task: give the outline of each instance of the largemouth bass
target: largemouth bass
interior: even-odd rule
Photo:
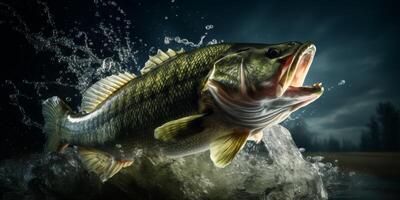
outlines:
[[[248,140],[259,141],[262,137],[262,131],[285,120],[291,113],[317,99],[324,91],[320,83],[309,86],[303,86],[304,80],[312,62],[316,49],[312,43],[287,42],[279,44],[219,44],[202,47],[189,52],[168,50],[164,52],[159,50],[155,56],[150,56],[139,76],[126,72],[104,78],[91,86],[83,95],[81,112],[75,113],[58,97],[49,98],[43,104],[43,113],[45,121],[45,128],[48,138],[45,149],[49,151],[61,150],[70,144],[78,147],[79,154],[87,168],[100,176],[104,182],[124,167],[131,165],[136,156],[132,153],[136,148],[150,149],[170,157],[180,157],[210,150],[210,158],[216,167],[223,167],[231,163],[235,156],[243,147]]]

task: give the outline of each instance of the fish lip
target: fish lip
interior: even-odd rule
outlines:
[[[276,87],[276,97],[287,96],[286,93],[289,87],[301,88],[299,89],[303,91],[299,93],[310,92],[311,97],[316,95],[314,94],[319,94],[323,92],[323,88],[321,84],[315,84],[311,87],[311,91],[308,86],[304,87],[303,86],[304,81],[311,65],[316,51],[316,48],[314,44],[310,42],[306,42],[299,47],[294,54],[287,58],[277,81]],[[292,90],[287,93],[293,93],[293,90]]]
[[[323,94],[324,90],[321,83],[316,83],[310,86],[303,86],[304,81],[311,65],[316,51],[316,48],[314,44],[310,42],[304,43],[306,44],[301,45],[294,55],[293,61],[288,69],[284,72],[284,76],[279,79],[277,86],[283,88],[281,96],[290,98],[297,99],[295,104],[291,106],[292,111],[294,111],[309,104],[319,98]]]
[[[290,83],[290,86],[301,87],[303,84],[306,76],[313,61],[314,56],[316,51],[316,47],[313,43],[309,42],[308,42],[300,46],[300,47],[296,53],[295,59],[291,67],[291,71],[294,73],[293,78]]]

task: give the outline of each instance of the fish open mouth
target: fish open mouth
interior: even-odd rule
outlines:
[[[286,97],[293,97],[301,99],[301,100],[298,106],[303,106],[313,101],[319,97],[323,93],[324,89],[321,83],[316,83],[310,86],[303,86],[304,81],[308,72],[314,57],[316,49],[315,45],[311,43],[306,43],[301,45],[297,51],[286,59],[283,65],[282,70],[278,79],[277,87],[276,92],[276,96],[279,97],[283,96]]]

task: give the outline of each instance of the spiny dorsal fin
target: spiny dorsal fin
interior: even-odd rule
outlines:
[[[96,109],[99,104],[100,104],[110,96],[116,91],[130,81],[136,77],[135,75],[127,72],[126,72],[116,75],[112,75],[107,77],[100,80],[94,84],[89,88],[89,90],[88,88],[83,96],[81,107],[83,111],[87,113],[91,112]]]
[[[159,49],[157,52],[157,54],[153,56],[149,56],[149,60],[145,63],[145,65],[141,70],[141,74],[144,74],[159,66],[163,63],[164,63],[171,58],[175,57],[178,54],[180,54],[184,52],[184,50],[182,47],[179,51],[175,51],[171,49],[169,49],[165,52]]]

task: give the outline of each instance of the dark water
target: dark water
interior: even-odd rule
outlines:
[[[363,174],[358,174],[356,173],[351,176],[344,178],[328,188],[330,191],[329,199],[340,200],[370,200],[389,199],[394,200],[400,198],[400,180],[384,178],[371,175]]]

